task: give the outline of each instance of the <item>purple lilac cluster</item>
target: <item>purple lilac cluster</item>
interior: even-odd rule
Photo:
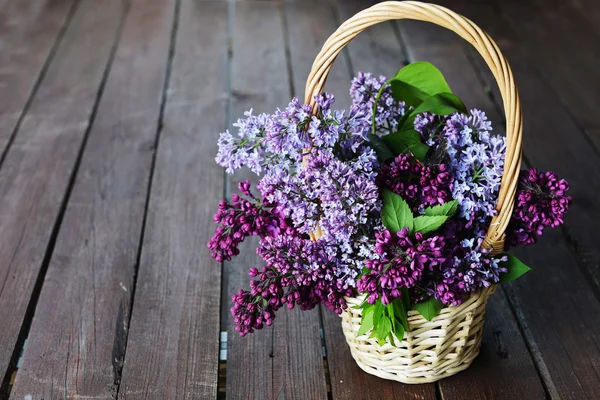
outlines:
[[[380,186],[386,187],[402,197],[415,210],[422,209],[428,206],[432,206],[445,203],[452,200],[452,190],[454,182],[454,177],[449,172],[446,164],[440,164],[428,166],[418,161],[411,154],[399,154],[392,162],[382,165],[379,176]]]
[[[243,196],[233,195],[231,203],[221,202],[214,221],[220,224],[208,245],[214,258],[222,262],[239,253],[238,246],[248,235],[261,237],[258,253],[265,263],[262,269],[252,268],[250,290],[240,290],[233,298],[234,305],[231,310],[239,333],[245,335],[272,323],[276,312],[284,306],[306,310],[322,304],[338,314],[347,307],[344,297],[365,293],[368,302],[388,304],[408,291],[412,304],[432,296],[448,306],[461,304],[472,292],[499,282],[507,257],[495,256],[482,247],[482,240],[493,216],[504,165],[505,139],[491,133],[491,125],[483,112],[476,110],[444,116],[425,113],[415,116],[414,127],[430,150],[423,162],[409,154],[401,154],[381,164],[369,142],[376,96],[382,90],[375,112],[375,132],[380,137],[396,131],[407,110],[403,102],[395,99],[385,77],[361,73],[352,82],[350,92],[353,102],[348,112],[333,110],[334,96],[327,93],[315,97],[316,110],[294,98],[285,109],[278,109],[272,114],[253,115],[251,110],[234,125],[238,131],[235,136],[227,132],[220,135],[217,162],[230,173],[244,166],[262,176],[257,187],[261,197],[252,195],[248,181],[239,185]],[[514,213],[507,230],[507,247],[534,243],[545,228],[561,225],[572,198],[566,195],[568,184],[551,172],[541,173],[534,169],[521,174]],[[459,211],[437,230],[426,235],[404,228],[395,234],[383,226],[381,191],[389,188],[407,202],[415,217],[427,214],[427,208],[456,201]],[[323,235],[315,242],[309,238],[318,228]]]
[[[241,290],[231,298],[234,304],[231,310],[237,331],[243,336],[272,323],[276,311],[285,305],[291,309],[298,305],[302,310],[309,310],[320,304],[339,314],[347,307],[344,297],[353,295],[354,278],[358,273],[340,259],[339,252],[325,241],[314,242],[298,235],[279,235],[275,237],[267,237],[262,240],[258,252],[266,264],[260,272],[256,267],[251,269],[249,275],[257,279],[250,281],[250,291]]]
[[[293,175],[283,170],[275,171],[264,176],[259,183],[259,189],[263,197],[276,204],[281,211],[292,220],[296,228],[303,233],[310,233],[320,224],[328,237],[339,242],[347,242],[357,231],[358,226],[369,224],[369,218],[378,215],[381,205],[378,188],[374,182],[378,165],[375,153],[370,148],[353,160],[341,161],[330,152],[313,149],[307,158],[305,163],[297,168],[297,174]]]
[[[359,72],[358,76],[352,80],[350,90],[350,95],[353,101],[353,107],[364,111],[366,118],[369,122],[369,129],[371,126],[374,105],[377,95],[382,86],[387,82],[387,78],[384,76],[377,77],[370,73]],[[383,136],[389,133],[397,130],[399,121],[406,111],[405,102],[394,100],[391,88],[388,84],[383,90],[377,104],[376,114],[375,118],[376,132],[377,136]]]
[[[278,172],[282,170],[291,173],[302,161],[305,149],[311,147],[331,150],[335,147],[340,154],[346,158],[358,155],[365,147],[370,124],[366,108],[358,105],[353,107],[347,115],[342,111],[336,111],[331,108],[335,100],[331,92],[315,96],[318,111],[313,115],[310,105],[302,103],[295,97],[284,110],[278,109],[272,114],[253,115],[251,110],[245,113],[246,118],[239,120],[233,125],[238,128],[237,138],[228,131],[221,134],[219,141],[219,149],[216,159],[217,163],[225,168],[229,174],[245,166],[257,174]]]
[[[442,132],[449,117],[450,116],[440,116],[427,112],[425,112],[416,116],[414,122],[414,128],[420,135],[423,142],[429,146],[435,148],[440,145],[440,141],[443,139]]]
[[[372,305],[379,299],[384,304],[388,304],[393,300],[401,297],[403,288],[412,288],[420,283],[424,271],[434,271],[444,260],[443,255],[444,241],[443,237],[437,235],[426,239],[421,233],[411,235],[408,228],[404,228],[395,235],[388,230],[376,233],[376,252],[380,257],[376,259],[366,260],[365,265],[368,270],[357,283],[357,290],[368,295],[367,300]]]
[[[265,127],[270,116],[266,114],[253,115],[252,109],[244,113],[246,119],[240,119],[232,125],[238,128],[238,137],[235,137],[228,131],[221,133],[218,143],[218,152],[216,158],[216,162],[225,168],[227,173],[231,174],[235,170],[245,166],[257,174],[261,173],[265,165],[265,146],[263,141],[265,134]]]
[[[215,233],[207,245],[211,252],[212,257],[219,261],[230,260],[234,256],[239,254],[238,246],[247,236],[258,236],[262,238],[268,236],[276,236],[287,233],[291,228],[284,216],[277,208],[263,202],[250,192],[250,181],[244,181],[239,184],[239,190],[250,199],[243,198],[237,194],[233,194],[231,204],[223,200],[219,203],[218,210],[214,217],[215,223],[220,224],[217,228]]]
[[[495,207],[504,165],[505,141],[503,137],[491,134],[491,122],[487,120],[485,113],[475,109],[470,111],[470,115],[456,113],[449,118],[443,129],[443,136],[449,161],[448,167],[455,179],[453,188],[452,197],[458,201],[460,208],[460,216],[468,220],[483,222],[497,213]]]
[[[521,172],[518,189],[517,199],[510,223],[507,230],[506,248],[522,245],[529,245],[535,243],[542,234],[545,227],[556,227],[564,224],[564,217],[573,199],[565,194],[569,189],[568,181],[558,178],[554,172],[539,172],[536,168]]]
[[[448,245],[445,250],[445,260],[436,276],[429,279],[428,294],[436,298],[446,305],[451,306],[459,305],[467,296],[483,287],[487,287],[498,282],[501,274],[508,271],[500,264],[507,260],[506,256],[500,256],[492,257],[489,250],[481,248],[482,239],[473,237],[460,240],[467,232],[469,236],[474,236],[465,226],[464,222],[457,221],[454,226],[442,230],[441,234],[445,237]],[[457,228],[462,229],[463,233],[456,232]]]

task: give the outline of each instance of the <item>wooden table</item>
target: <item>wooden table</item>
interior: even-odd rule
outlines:
[[[211,259],[205,246],[215,227],[211,219],[217,204],[243,176],[229,177],[214,162],[217,137],[251,106],[257,113],[285,105],[293,95],[302,97],[304,82],[318,49],[340,22],[371,3],[357,0],[238,1],[212,0],[0,0],[0,398],[18,399],[272,399],[600,399],[600,249],[597,228],[600,218],[600,124],[597,119],[600,102],[600,6],[593,0],[567,2],[556,0],[443,0],[443,4],[473,19],[496,39],[513,66],[522,96],[525,121],[524,162],[556,171],[571,182],[574,202],[565,227],[547,233],[537,246],[517,252],[534,271],[496,293],[489,304],[481,355],[467,371],[435,384],[410,386],[378,379],[363,373],[353,362],[342,336],[339,318],[325,310],[281,312],[274,326],[242,339],[235,334],[228,312],[232,292],[248,285],[247,269],[261,262],[253,252],[256,242],[246,241],[241,257],[222,266]],[[426,23],[392,22],[364,32],[337,61],[327,87],[338,95],[338,107],[347,107],[349,80],[359,70],[391,75],[408,61],[427,60],[441,68],[454,91],[471,107],[483,108],[501,131],[501,102],[489,72],[475,53],[454,35]]]

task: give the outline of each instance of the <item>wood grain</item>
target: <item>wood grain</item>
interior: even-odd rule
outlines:
[[[406,49],[399,42],[395,30],[395,23],[391,22],[381,23],[370,27],[357,36],[347,47],[354,76],[360,72],[370,72],[378,76],[382,74],[388,77],[394,76],[402,67],[408,63]],[[351,0],[335,0],[334,2],[336,11],[339,16],[339,24],[340,24],[362,10],[378,2],[377,1]]]
[[[34,93],[36,83],[40,77],[56,43],[60,39],[60,34],[68,22],[70,14],[74,7],[75,0],[64,0],[51,2],[31,0],[7,2],[0,10],[0,155],[4,152],[6,147],[29,100]]]
[[[282,310],[278,314],[274,326],[240,339],[230,320],[228,326],[227,396],[232,398],[323,399],[327,397],[327,393],[320,335],[320,320],[317,310],[307,312]],[[254,108],[254,112],[272,112],[278,107],[285,107],[291,99],[290,85],[285,54],[284,33],[280,5],[261,3],[236,3],[234,9],[232,75],[232,116],[235,121],[246,109]],[[256,240],[244,244],[242,254],[225,266],[227,277],[227,294],[231,295],[240,288],[249,288],[247,270],[252,266],[262,266],[262,260],[253,254],[256,247]],[[236,192],[239,179],[250,178],[256,183],[256,177],[246,172],[229,178],[229,193]],[[228,298],[226,309],[231,308],[231,302]]]
[[[87,143],[76,180],[66,210],[32,324],[27,344],[11,397],[20,399],[27,395],[37,398],[78,397],[113,399],[120,380],[129,323],[131,297],[147,192],[169,48],[174,2],[169,0],[155,0],[144,3],[132,3]]]
[[[216,399],[219,343],[219,305],[221,274],[219,264],[212,260],[206,246],[214,229],[212,217],[223,192],[223,172],[215,163],[217,133],[224,128],[226,113],[227,4],[223,2],[202,2],[183,0],[180,6],[173,58],[164,113],[164,123],[160,135],[152,184],[130,330],[119,399]]]
[[[25,334],[29,324],[28,309],[47,250],[53,236],[53,230],[61,211],[61,207],[98,94],[123,11],[121,4],[105,1],[84,1],[77,10],[40,87],[0,172],[0,259],[0,373],[3,377],[7,370],[20,334]],[[89,53],[91,46],[95,52]]]

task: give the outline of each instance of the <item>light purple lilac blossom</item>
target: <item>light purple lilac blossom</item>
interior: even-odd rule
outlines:
[[[504,166],[505,141],[503,137],[491,134],[491,125],[484,112],[475,109],[470,111],[470,115],[454,114],[449,118],[443,130],[443,136],[449,161],[448,167],[455,179],[452,192],[452,197],[458,201],[460,210],[460,216],[468,220],[476,220],[483,221],[496,214],[496,202]]]
[[[387,78],[383,76],[376,77],[372,74],[359,72],[358,76],[352,80],[350,90],[350,95],[353,101],[353,106],[364,111],[365,117],[369,123],[369,128],[372,128],[372,122],[373,108],[377,94],[383,85],[387,82]],[[389,84],[382,92],[377,105],[375,123],[377,128],[375,133],[380,137],[397,130],[399,121],[406,111],[405,102],[394,100],[391,88]]]

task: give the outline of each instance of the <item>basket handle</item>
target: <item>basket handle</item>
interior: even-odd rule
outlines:
[[[322,91],[333,62],[344,47],[363,30],[378,23],[395,19],[411,19],[430,22],[451,30],[473,45],[487,63],[495,78],[502,96],[506,118],[506,147],[505,164],[496,208],[498,212],[491,223],[483,243],[484,247],[492,250],[493,255],[502,252],[504,247],[505,231],[510,220],[515,199],[521,160],[522,121],[520,100],[512,72],[507,61],[491,38],[470,20],[446,8],[437,5],[412,1],[390,1],[377,4],[356,14],[341,25],[328,39],[314,61],[305,89],[305,103],[310,104],[316,110],[314,97]]]

